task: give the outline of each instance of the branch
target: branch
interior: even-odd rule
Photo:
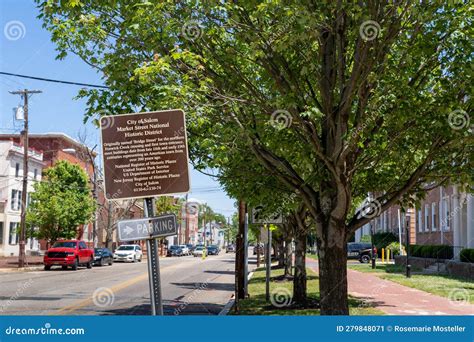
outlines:
[[[393,205],[403,196],[411,190],[416,184],[418,180],[424,173],[426,168],[432,161],[439,148],[443,145],[442,138],[438,138],[431,146],[429,151],[425,159],[421,165],[419,165],[409,178],[406,183],[387,200],[382,204],[380,208],[380,212],[383,212]],[[348,224],[347,228],[349,232],[353,232],[364,225],[370,222],[374,218],[370,217],[360,217],[360,210],[354,214],[354,215]],[[374,200],[375,203],[379,203],[383,200],[384,196],[382,196]]]

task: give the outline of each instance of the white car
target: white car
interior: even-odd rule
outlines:
[[[193,252],[193,256],[196,257],[202,256],[205,251],[205,247],[203,246],[197,246],[194,250]]]
[[[181,248],[184,255],[189,255],[191,254],[190,250],[187,246],[183,244],[184,245],[179,245],[180,249]]]
[[[122,245],[117,248],[114,253],[113,257],[114,261],[134,262],[138,261],[141,262],[143,257],[143,253],[140,246],[138,245],[132,244],[130,245]]]

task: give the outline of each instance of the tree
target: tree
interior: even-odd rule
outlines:
[[[197,165],[219,168],[224,155],[248,153],[291,192],[297,192],[315,224],[319,254],[321,314],[348,314],[346,256],[346,242],[354,231],[394,204],[414,205],[432,186],[454,182],[461,185],[472,184],[472,138],[468,113],[472,111],[472,42],[468,31],[472,24],[468,1],[450,2],[374,1],[360,2],[342,1],[332,2],[296,1],[291,3],[265,2],[257,6],[251,1],[212,4],[208,2],[153,3],[149,2],[75,0],[59,5],[52,1],[37,0],[42,11],[41,17],[58,48],[60,59],[72,51],[104,73],[109,90],[82,90],[78,96],[88,98],[89,109],[86,118],[94,118],[98,110],[107,109],[116,113],[161,108],[182,108],[187,112],[191,157]],[[357,211],[368,191],[378,195],[365,210]]]
[[[156,198],[155,203],[156,209],[156,213],[160,214],[169,213],[173,213],[177,216],[179,217],[184,201],[183,199],[179,199],[172,196],[160,196]]]
[[[52,167],[45,170],[43,180],[34,184],[34,191],[31,195],[31,202],[27,212],[27,221],[29,225],[40,227],[34,233],[37,238],[44,239],[51,243],[53,243],[60,238],[69,239],[76,237],[79,226],[88,223],[92,218],[95,209],[95,205],[88,182],[88,178],[85,172],[78,165],[72,164],[66,161],[59,161]]]

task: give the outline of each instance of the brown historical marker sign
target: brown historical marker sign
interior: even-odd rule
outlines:
[[[188,153],[184,112],[180,110],[168,110],[164,111],[107,116],[101,117],[102,149],[104,173],[105,194],[107,199],[146,198],[161,195],[185,193],[190,190],[188,163]]]

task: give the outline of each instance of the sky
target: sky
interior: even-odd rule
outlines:
[[[0,0],[0,71],[18,74],[92,84],[103,84],[100,75],[75,55],[71,54],[64,60],[56,60],[55,46],[50,39],[50,33],[41,27],[43,23],[37,18],[38,10],[33,0]],[[90,123],[83,124],[83,117],[86,107],[85,101],[73,99],[81,87],[0,75],[0,133],[20,133],[23,122],[13,120],[13,108],[19,105],[21,101],[20,96],[8,93],[19,89],[42,90],[41,94],[32,95],[29,101],[29,119],[30,133],[62,132],[76,139],[79,133],[87,135],[87,143],[91,147],[101,143],[98,129]],[[235,211],[234,200],[230,198],[219,187],[219,183],[214,179],[192,169],[191,174],[191,192],[189,198],[196,199],[211,206],[213,210],[228,217]]]

